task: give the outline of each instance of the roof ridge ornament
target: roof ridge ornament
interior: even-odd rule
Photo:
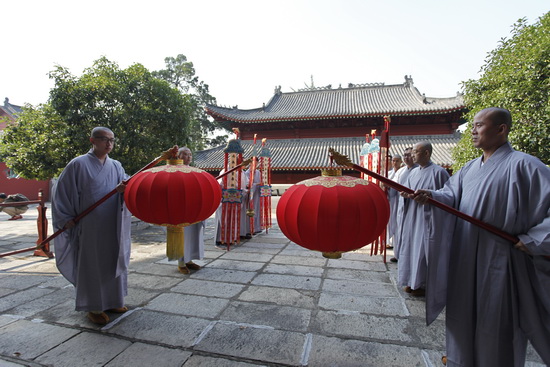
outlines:
[[[361,84],[348,83],[348,88],[357,88],[374,87],[383,86],[386,84],[383,82],[375,82],[371,83],[359,83]]]
[[[414,83],[413,84],[413,79],[411,75],[405,75],[405,81],[404,86],[407,87],[412,87]]]

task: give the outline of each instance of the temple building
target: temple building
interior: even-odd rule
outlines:
[[[446,98],[430,98],[420,93],[409,76],[405,76],[405,83],[387,86],[382,83],[364,84],[349,84],[347,88],[337,87],[310,88],[284,94],[278,86],[271,100],[262,107],[248,110],[207,105],[205,111],[226,129],[239,128],[246,158],[251,155],[254,133],[258,136],[258,145],[262,138],[267,138],[266,146],[272,151],[273,184],[291,184],[319,175],[321,169],[330,167],[328,148],[331,147],[348,156],[354,163],[359,163],[360,150],[373,129],[379,137],[384,127],[384,116],[390,116],[390,153],[402,154],[404,149],[424,140],[430,141],[434,148],[432,159],[436,164],[448,168],[452,165],[451,150],[459,140],[458,127],[465,122],[462,118],[465,108],[462,95]],[[223,167],[223,146],[194,153],[194,160],[197,167],[215,174]],[[354,176],[359,174],[351,170],[344,170],[344,174]]]

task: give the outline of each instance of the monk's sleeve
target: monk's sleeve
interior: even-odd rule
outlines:
[[[57,229],[63,228],[66,223],[78,215],[79,204],[78,199],[77,171],[76,166],[73,161],[66,167],[60,176],[53,191],[52,206],[53,226]]]
[[[530,218],[533,222],[533,226],[525,233],[517,235],[533,255],[541,255],[550,256],[550,169],[543,167],[544,168],[530,172],[529,200],[530,201],[529,210],[529,214]]]

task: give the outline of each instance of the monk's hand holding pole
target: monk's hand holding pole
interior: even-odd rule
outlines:
[[[122,181],[115,188],[118,193],[124,193],[125,190],[127,185],[127,181]]]
[[[68,229],[73,228],[76,224],[76,222],[72,219],[70,220],[65,224],[63,228],[66,229]]]
[[[429,200],[432,196],[430,191],[429,190],[425,190],[419,189],[420,190],[416,190],[412,196],[413,199],[417,202],[423,204],[427,204]]]
[[[531,255],[530,251],[529,250],[521,240],[514,245],[514,249],[515,248],[530,255]]]

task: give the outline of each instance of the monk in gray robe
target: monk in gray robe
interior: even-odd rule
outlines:
[[[394,257],[390,258],[390,261],[397,262],[399,258],[400,245],[401,239],[401,233],[403,229],[403,220],[405,212],[405,202],[408,200],[398,194],[396,190],[389,188],[389,192],[398,199],[396,209],[396,225],[393,242]],[[404,150],[403,159],[405,166],[400,169],[397,174],[398,178],[397,182],[402,185],[404,185],[413,169],[417,168],[419,166],[413,161],[412,154],[412,147],[409,147]]]
[[[387,227],[387,243],[386,247],[389,249],[393,249],[394,238],[397,226],[397,210],[399,198],[398,192],[395,190],[387,188],[387,194],[390,207],[390,216],[389,221]],[[399,176],[403,171],[400,172],[401,167],[403,162],[401,156],[398,154],[394,154],[391,159],[392,169],[388,173],[388,178],[396,182],[399,182]]]
[[[450,179],[441,191],[416,191],[415,201],[424,202],[430,196],[480,220],[518,237],[520,241],[514,244],[468,222],[458,219],[452,234],[446,305],[446,330],[447,356],[443,358],[448,366],[489,367],[519,367],[525,364],[527,339],[532,344],[546,365],[550,365],[550,261],[546,256],[550,255],[550,169],[535,157],[514,150],[507,140],[512,122],[509,110],[497,108],[489,108],[479,112],[474,118],[472,132],[473,145],[483,150],[482,156],[468,163]],[[430,299],[427,294],[427,306],[434,302],[445,302],[445,300]]]
[[[426,280],[430,233],[440,229],[441,220],[445,213],[439,213],[435,216],[429,215],[432,210],[441,210],[423,205],[412,200],[408,200],[401,234],[401,242],[399,250],[398,284],[405,287],[405,291],[414,296],[424,296],[426,287]],[[441,189],[450,176],[445,169],[431,162],[432,146],[430,142],[422,142],[414,145],[412,152],[413,160],[420,166],[411,172],[404,185],[414,190],[419,189]]]
[[[88,311],[87,317],[94,323],[103,325],[109,322],[109,317],[104,311],[120,313],[127,311],[123,301],[127,293],[127,273],[131,250],[130,223],[131,215],[123,203],[124,180],[128,178],[121,164],[108,156],[114,145],[115,140],[113,132],[109,128],[97,127],[92,130],[90,141],[93,146],[89,152],[74,159],[69,163],[61,174],[53,191],[52,204],[53,225],[56,230],[68,228],[54,240],[57,267],[62,275],[76,287],[76,311]],[[116,188],[117,193],[100,205],[77,223],[72,219]]]
[[[205,221],[201,221],[184,228],[184,256],[178,260],[178,271],[184,274],[189,274],[191,270],[200,270],[201,266],[191,261],[197,259],[201,260],[204,256],[204,239]],[[187,147],[183,147],[178,149],[177,159],[182,159],[184,165],[189,165],[192,161],[192,151]]]
[[[250,200],[254,201],[253,202],[254,217],[253,228],[254,228],[253,233],[251,228],[249,234],[257,234],[262,232],[261,225],[260,200],[261,191],[260,184],[261,177],[260,172],[257,168],[254,174],[254,178],[252,184],[249,194],[252,197],[249,197],[248,209],[250,209]],[[250,186],[250,170],[246,171],[248,181]]]

